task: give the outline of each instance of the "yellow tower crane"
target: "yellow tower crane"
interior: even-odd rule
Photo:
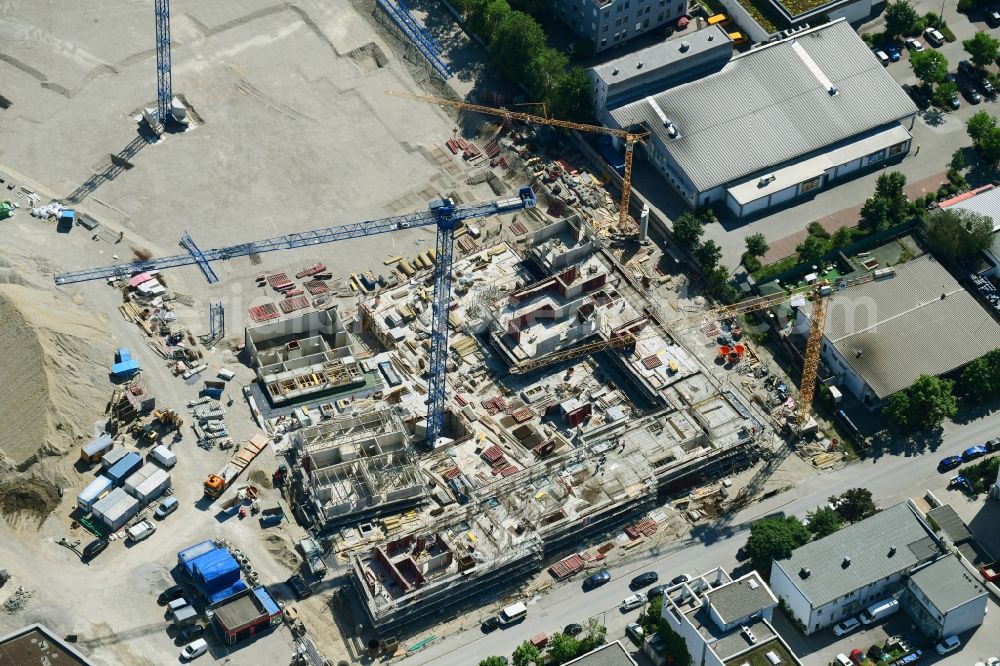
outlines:
[[[630,132],[587,123],[579,123],[492,107],[428,96],[420,95],[397,91],[387,90],[387,94],[397,97],[495,116],[511,120],[517,120],[527,123],[553,126],[585,132],[603,134],[623,139],[625,143],[625,160],[619,216],[619,228],[623,231],[628,228],[632,168],[635,143],[641,142],[650,132]]]

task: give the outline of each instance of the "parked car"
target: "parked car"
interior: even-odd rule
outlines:
[[[995,438],[986,442],[985,445],[988,452],[994,452],[1000,450],[1000,438]]]
[[[882,49],[873,48],[872,51],[875,56],[880,63],[885,67],[889,65],[891,61],[889,56]]]
[[[837,666],[854,666],[853,662],[845,655],[842,653],[838,653],[835,658],[835,662]]]
[[[157,601],[158,605],[163,606],[167,605],[171,601],[181,598],[184,594],[183,586],[178,584],[170,587],[165,590],[158,596]]]
[[[935,47],[941,47],[945,42],[945,37],[937,28],[929,27],[924,30],[923,35],[925,39]]]
[[[202,637],[206,629],[205,625],[196,623],[181,628],[178,632],[176,638],[176,642],[185,644]]]
[[[641,589],[649,586],[658,581],[658,574],[652,570],[638,575],[631,580],[630,584],[630,588],[634,590],[637,589]]]
[[[483,621],[481,625],[481,631],[484,633],[489,633],[496,630],[500,627],[500,622],[498,616],[491,616]]]
[[[947,456],[940,461],[938,467],[939,471],[948,471],[956,468],[961,465],[963,461],[960,456]]]
[[[961,647],[961,643],[957,636],[953,635],[949,635],[940,641],[935,647],[936,652],[940,655],[944,655],[957,650]]]
[[[292,588],[297,600],[302,600],[311,596],[312,592],[311,588],[306,584],[302,576],[296,574],[287,579],[287,584]]]
[[[690,577],[686,574],[682,574],[677,576],[670,581],[672,585],[676,585],[682,583],[690,581]]]
[[[83,561],[88,562],[93,559],[107,548],[109,544],[109,541],[105,539],[98,539],[88,544],[83,550]]]
[[[175,511],[176,511],[179,506],[178,500],[174,496],[170,496],[162,501],[154,513],[155,518],[162,520]]]
[[[647,599],[651,600],[658,597],[662,596],[664,593],[670,586],[669,584],[662,584],[650,588],[647,592]]]
[[[892,43],[885,43],[880,47],[882,51],[886,53],[892,62],[896,62],[900,60],[901,55],[899,47]]]
[[[636,593],[624,599],[619,606],[620,611],[627,612],[639,607],[645,603],[646,599],[645,595],[641,593]]]
[[[956,488],[970,494],[974,494],[974,488],[968,478],[963,475],[957,475],[951,479],[948,485],[948,489]]]
[[[976,84],[983,95],[992,98],[996,96],[996,90],[991,81],[985,76],[980,74],[975,78]]]
[[[967,76],[972,76],[975,72],[975,68],[969,60],[963,59],[958,62],[957,68],[958,72]]]
[[[572,623],[565,626],[563,632],[563,633],[572,636],[576,636],[583,632],[583,626],[577,623]]]
[[[893,664],[893,666],[909,666],[922,658],[923,654],[922,650],[918,649],[897,660]]]
[[[922,86],[916,85],[904,84],[902,88],[911,98],[920,109],[927,109],[930,105],[930,98]]]
[[[967,86],[962,89],[963,94],[969,102],[973,104],[979,104],[982,100],[982,96],[973,86]]]
[[[1000,12],[997,8],[993,8],[986,11],[986,23],[991,27],[996,27],[1000,26]]]
[[[644,635],[644,631],[641,625],[633,622],[628,624],[626,630],[626,635],[638,646],[642,646]]]
[[[606,570],[602,570],[585,579],[583,586],[585,590],[590,590],[605,584],[611,580],[611,576],[610,572]]]
[[[962,456],[963,461],[968,462],[974,460],[987,454],[987,448],[982,445],[976,445],[963,451]]]
[[[953,110],[957,110],[961,107],[961,103],[958,95],[959,94],[955,93],[950,96],[948,100],[948,106]]]
[[[126,535],[128,539],[133,542],[139,542],[151,536],[156,530],[156,526],[151,522],[147,520],[143,520],[126,529]]]
[[[180,654],[181,660],[186,661],[190,661],[204,654],[208,651],[208,643],[203,639],[199,638],[185,645]]]
[[[919,52],[924,50],[924,45],[918,40],[914,38],[908,38],[904,40],[904,44],[907,49],[914,52]]]
[[[854,663],[857,666],[861,666],[861,665],[865,658],[864,652],[860,648],[856,648],[851,651],[850,656],[850,661]]]
[[[1000,666],[1000,658],[996,657],[989,657],[986,662],[987,666]]]
[[[843,636],[853,631],[859,627],[861,623],[856,617],[850,617],[836,624],[833,629],[834,633],[838,636]]]

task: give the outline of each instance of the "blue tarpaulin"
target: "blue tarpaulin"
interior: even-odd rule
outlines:
[[[188,575],[193,575],[193,564],[195,560],[209,552],[220,549],[212,540],[206,540],[178,552],[178,562],[185,570]]]
[[[204,587],[207,593],[230,585],[240,578],[240,568],[238,563],[228,550],[221,548],[201,556],[191,564],[196,578]]]
[[[244,590],[247,588],[246,584],[241,580],[237,580],[236,582],[229,586],[208,595],[210,605],[215,605]]]

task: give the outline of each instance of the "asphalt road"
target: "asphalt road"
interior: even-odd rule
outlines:
[[[736,552],[744,543],[750,524],[758,518],[778,512],[804,517],[807,512],[825,503],[828,497],[854,487],[867,487],[881,506],[888,506],[933,490],[940,498],[951,475],[937,472],[937,463],[942,457],[959,453],[966,448],[1000,435],[1000,412],[960,426],[949,426],[936,450],[908,455],[894,455],[858,462],[832,472],[820,474],[792,489],[761,502],[731,516],[729,520],[695,526],[691,538],[611,569],[613,580],[601,588],[584,593],[581,587],[583,574],[530,601],[528,619],[519,625],[485,635],[475,629],[449,636],[406,660],[406,664],[468,665],[490,655],[509,655],[519,643],[541,632],[551,633],[572,622],[584,623],[590,617],[599,617],[608,628],[608,640],[622,638],[626,624],[636,620],[639,609],[622,615],[616,607],[629,593],[628,582],[637,573],[655,569],[663,583],[681,573],[696,574],[722,566],[729,572],[737,565]]]

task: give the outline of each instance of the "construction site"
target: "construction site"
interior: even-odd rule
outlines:
[[[414,17],[394,3],[304,2],[111,2],[92,7],[14,0],[0,4],[0,188],[15,205],[0,225],[8,238],[0,256],[0,375],[14,377],[0,391],[0,565],[10,573],[0,635],[38,622],[98,665],[175,663],[186,624],[157,604],[157,596],[175,584],[186,587],[214,660],[231,663],[357,663],[371,638],[401,640],[453,614],[546,578],[560,582],[590,567],[613,540],[623,557],[650,545],[654,533],[680,535],[696,506],[708,517],[740,490],[722,481],[782,456],[775,430],[792,414],[762,411],[753,393],[776,369],[739,331],[733,310],[715,310],[691,288],[681,262],[650,233],[648,220],[615,191],[569,124],[505,112],[457,119],[421,94],[458,98],[459,80],[442,81],[440,54],[405,28]],[[234,589],[233,599],[195,589],[177,566],[178,551],[207,539],[228,550],[246,581],[269,580],[273,603]],[[214,610],[227,602],[262,624],[259,636],[235,626],[213,635]],[[288,578],[297,574],[319,593],[305,594]],[[629,166],[635,135],[608,131],[627,143]]]

